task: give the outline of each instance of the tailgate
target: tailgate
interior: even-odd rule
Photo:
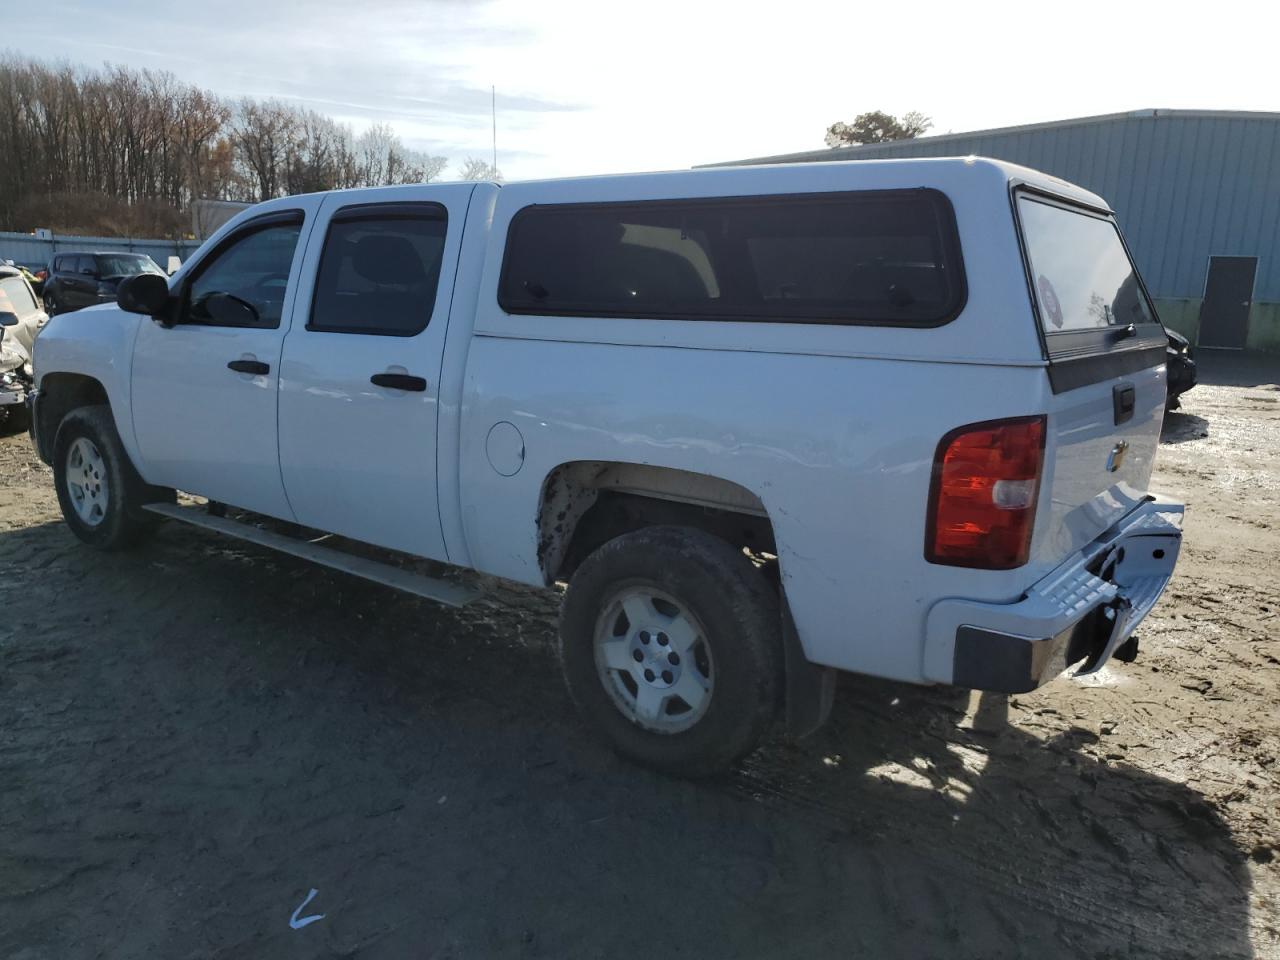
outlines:
[[[1063,556],[1091,541],[1146,498],[1162,423],[1166,388],[1165,350],[1168,342],[1111,214],[1020,188],[1015,200],[1037,317],[1049,362],[1048,373],[1053,392],[1049,407],[1044,481],[1048,496],[1042,498],[1036,525],[1037,552]]]

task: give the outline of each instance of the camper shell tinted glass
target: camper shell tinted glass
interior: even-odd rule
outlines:
[[[1019,211],[1036,293],[1042,330],[1047,334],[1156,322],[1115,224],[1108,219],[1025,195],[1018,197]]]
[[[933,189],[533,206],[518,212],[510,227],[499,293],[500,306],[514,314],[935,326],[958,315],[965,298],[964,273],[953,211],[947,197]]]
[[[1166,336],[1113,218],[1104,212],[1082,207],[1021,187],[1013,194],[1026,263],[1028,284],[1050,366],[1051,382],[1057,392],[1164,363]]]

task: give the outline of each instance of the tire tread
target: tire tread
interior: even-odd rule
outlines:
[[[585,718],[623,756],[665,773],[688,778],[711,776],[726,771],[761,742],[778,714],[783,680],[779,598],[766,579],[745,555],[723,540],[695,527],[653,526],[619,536],[598,548],[580,564],[564,596],[561,621],[561,661],[570,695]],[[600,606],[611,585],[630,577],[643,577],[658,582],[693,608],[709,634],[717,671],[716,690],[706,716],[687,732],[659,735],[633,724],[618,710],[600,684],[594,663],[594,629]]]

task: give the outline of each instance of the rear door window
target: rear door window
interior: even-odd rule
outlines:
[[[434,309],[447,228],[446,208],[434,203],[365,204],[336,212],[330,223],[318,271],[310,319],[306,329],[325,332],[414,337],[428,326]]]
[[[937,326],[955,316],[964,302],[964,277],[953,213],[945,196],[930,189],[527,207],[512,219],[498,299],[505,310],[520,314]]]

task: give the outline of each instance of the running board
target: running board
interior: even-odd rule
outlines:
[[[318,544],[292,538],[247,524],[211,515],[202,507],[184,507],[167,503],[144,504],[144,509],[150,512],[294,556],[408,593],[455,607],[460,607],[478,598],[477,592],[446,581],[408,572],[396,566],[360,557]]]

